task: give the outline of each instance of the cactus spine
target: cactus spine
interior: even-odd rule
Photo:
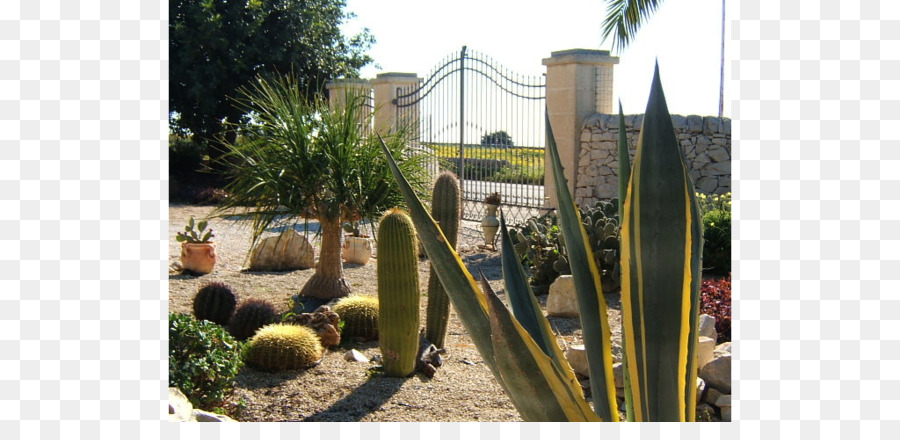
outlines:
[[[377,287],[379,303],[379,336],[385,374],[391,377],[406,377],[414,372],[419,343],[419,288],[416,234],[411,220],[407,214],[395,208],[384,215],[381,219],[378,231],[378,241]]]
[[[445,171],[438,176],[434,186],[432,200],[432,216],[437,222],[451,247],[456,249],[460,220],[460,197],[461,193],[457,176],[451,172]],[[426,313],[426,339],[438,348],[443,348],[449,315],[449,299],[432,267],[429,272],[428,287],[428,299]]]

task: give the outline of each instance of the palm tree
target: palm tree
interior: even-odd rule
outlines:
[[[621,53],[635,37],[642,24],[654,14],[663,0],[608,0],[607,15],[603,23],[603,41],[613,35],[613,49]],[[722,22],[720,68],[720,76],[719,117],[722,117],[724,92],[724,52],[725,30],[725,0],[722,0]]]
[[[369,112],[362,111],[366,101],[361,95],[348,96],[344,105],[332,107],[321,97],[309,102],[295,77],[287,76],[273,81],[259,76],[252,85],[239,90],[240,96],[233,101],[244,114],[250,115],[248,121],[235,125],[240,140],[227,144],[230,182],[225,189],[232,195],[214,214],[234,216],[250,222],[252,229],[251,250],[266,230],[287,220],[296,223],[312,217],[320,222],[321,248],[315,272],[299,292],[301,296],[326,299],[347,296],[351,288],[343,277],[341,254],[342,222],[376,218],[383,211],[403,203],[377,138],[363,129],[369,122]],[[424,197],[428,180],[424,165],[425,155],[410,153],[408,131],[400,129],[384,139],[394,156],[404,158],[401,165],[412,173],[414,185]]]

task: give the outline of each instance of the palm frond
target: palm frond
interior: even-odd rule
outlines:
[[[613,37],[613,50],[619,52],[625,49],[634,39],[641,26],[646,21],[656,12],[663,0],[608,0],[607,14],[602,25],[604,41],[611,36]]]

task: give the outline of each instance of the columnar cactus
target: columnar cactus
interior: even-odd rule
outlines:
[[[211,282],[200,288],[194,299],[193,307],[194,314],[197,320],[207,320],[218,324],[224,326],[228,325],[233,314],[237,303],[237,299],[230,286],[220,282]]]
[[[379,301],[379,334],[385,375],[395,377],[405,377],[414,373],[419,342],[419,288],[416,233],[411,220],[407,214],[396,208],[386,213],[381,219],[378,234],[377,288]]]
[[[267,301],[262,299],[252,298],[242,302],[235,312],[229,324],[229,333],[239,340],[244,340],[254,335],[257,330],[269,324],[276,322],[277,318],[277,314],[273,305]]]
[[[446,238],[449,245],[455,249],[457,242],[460,220],[460,190],[458,178],[453,172],[445,171],[438,176],[433,189],[431,214],[438,224]],[[426,339],[439,348],[443,348],[449,315],[449,299],[433,268],[430,268],[428,284],[428,300],[426,312]]]

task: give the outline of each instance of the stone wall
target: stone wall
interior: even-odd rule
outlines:
[[[684,150],[697,191],[708,194],[719,194],[731,191],[731,118],[672,115],[677,138]],[[582,126],[578,168],[575,189],[575,203],[580,204],[592,205],[597,200],[618,197],[618,115],[594,114],[586,118]],[[626,115],[625,120],[630,154],[633,162],[643,115]]]

